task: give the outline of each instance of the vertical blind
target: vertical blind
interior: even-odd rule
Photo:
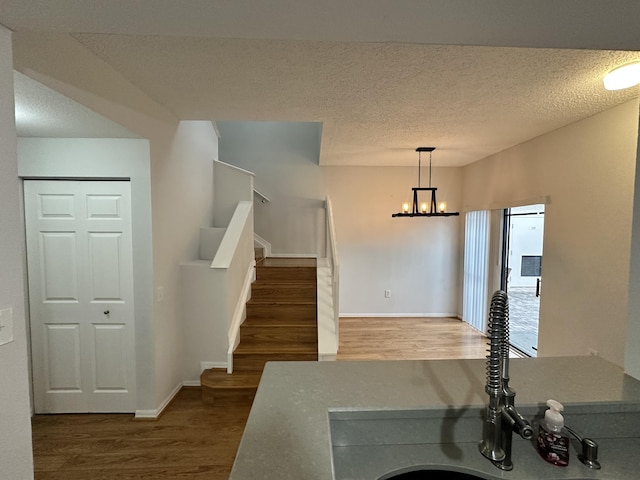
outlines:
[[[478,330],[486,333],[488,298],[488,286],[490,239],[490,211],[475,211],[466,213],[465,220],[464,272],[463,291],[463,320]]]

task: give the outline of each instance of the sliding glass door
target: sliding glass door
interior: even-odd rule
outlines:
[[[512,346],[529,356],[537,356],[539,308],[542,285],[542,274],[541,267],[543,247],[544,219],[544,204],[509,208],[504,211],[503,266],[501,288],[507,292],[509,297],[510,329],[510,339]]]

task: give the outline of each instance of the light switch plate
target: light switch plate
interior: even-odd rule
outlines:
[[[8,343],[13,342],[13,320],[12,307],[0,309],[0,346]]]

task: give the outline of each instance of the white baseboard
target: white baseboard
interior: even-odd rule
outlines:
[[[179,383],[174,389],[165,399],[160,405],[157,409],[147,410],[135,410],[135,419],[151,419],[153,420],[158,419],[164,410],[171,402],[181,389],[184,383]]]
[[[319,357],[318,360],[321,361],[336,361],[337,357],[337,354],[335,353],[328,353],[322,354],[324,353],[319,353]]]
[[[275,253],[271,253],[268,257],[275,258],[279,257],[286,258],[318,258],[318,254],[295,254]]]
[[[201,372],[208,369],[215,368],[226,369],[227,367],[227,363],[225,362],[214,362],[202,361],[201,363],[200,361],[200,366]]]
[[[198,380],[187,380],[189,381],[184,381],[182,385],[185,387],[200,387],[201,385],[200,381]]]
[[[419,317],[435,318],[442,317],[452,317],[459,318],[458,313],[340,313],[341,318],[369,317],[374,318],[408,317],[414,318]]]
[[[233,352],[240,341],[239,338],[239,331],[240,325],[245,321],[246,304],[251,297],[251,285],[255,278],[256,263],[253,259],[246,273],[241,293],[235,306],[228,332],[228,340],[227,365],[225,365],[229,374],[233,372]]]
[[[264,256],[267,257],[271,256],[271,244],[265,239],[256,233],[254,231],[254,246],[256,242],[260,246],[264,249]]]

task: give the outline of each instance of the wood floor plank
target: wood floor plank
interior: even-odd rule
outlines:
[[[132,415],[37,415],[32,419],[35,472],[35,479],[50,480],[155,479],[202,479],[215,480],[228,478],[250,409],[250,404],[213,407],[202,404],[200,389],[183,389],[161,418],[152,422],[135,421]]]

